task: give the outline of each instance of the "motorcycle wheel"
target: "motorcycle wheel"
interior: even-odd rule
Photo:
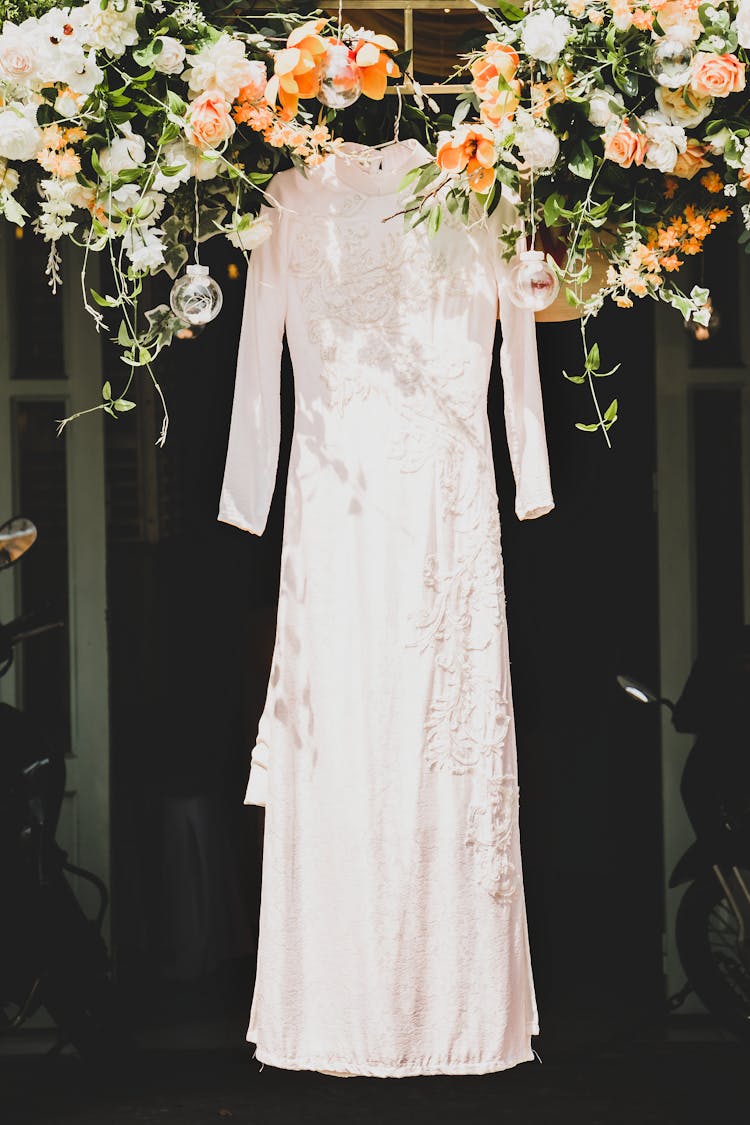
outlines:
[[[743,951],[740,947],[740,930],[739,923],[723,888],[714,874],[709,872],[687,887],[679,905],[676,922],[676,942],[683,969],[691,986],[710,1013],[738,1039],[750,1042],[750,959],[747,948]],[[750,886],[750,872],[742,870],[743,877]]]

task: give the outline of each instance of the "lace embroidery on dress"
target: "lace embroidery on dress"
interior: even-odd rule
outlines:
[[[486,418],[478,418],[475,380],[484,360],[479,346],[465,339],[447,348],[429,343],[429,323],[418,347],[414,345],[414,319],[434,300],[435,290],[444,285],[450,300],[468,300],[474,295],[476,279],[451,261],[448,247],[417,232],[406,240],[400,231],[386,232],[373,244],[363,245],[361,227],[354,221],[336,221],[337,254],[333,264],[321,252],[321,240],[327,237],[324,225],[296,224],[289,272],[299,279],[308,318],[310,342],[320,350],[322,380],[328,391],[329,402],[341,415],[355,399],[364,400],[374,391],[385,396],[393,408],[395,426],[388,453],[406,474],[431,467],[437,474],[442,524],[451,543],[450,557],[442,558],[440,548],[424,560],[424,608],[412,618],[414,647],[434,650],[434,681],[425,719],[425,756],[430,767],[460,774],[479,772],[477,783],[488,786],[484,802],[471,807],[465,843],[476,851],[478,878],[499,901],[511,898],[514,887],[504,804],[509,785],[502,773],[504,749],[511,722],[505,634],[504,593],[499,517],[492,459],[485,438]],[[487,673],[487,652],[496,649],[495,674]],[[347,343],[347,327],[356,328],[356,352]]]
[[[383,373],[393,371],[400,390],[408,395],[411,385],[421,377],[421,368],[404,343],[412,339],[415,316],[433,300],[436,288],[449,285],[452,296],[469,298],[472,292],[469,268],[455,265],[447,253],[425,238],[405,239],[400,228],[384,232],[375,244],[364,241],[361,225],[348,215],[336,222],[337,255],[333,264],[321,250],[321,240],[327,237],[325,221],[314,227],[303,221],[295,224],[289,270],[301,282],[301,299],[308,313],[310,342],[318,347],[321,360],[321,377],[328,391],[329,403],[341,414],[354,398],[365,400],[374,388],[389,392]],[[347,344],[347,328],[356,329],[358,345],[355,351]]]
[[[477,853],[483,884],[496,899],[506,901],[513,898],[519,886],[519,871],[512,858],[519,805],[519,788],[514,774],[487,779],[487,798],[482,804],[471,806],[466,841]]]

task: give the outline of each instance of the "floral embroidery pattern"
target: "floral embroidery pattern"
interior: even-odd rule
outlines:
[[[482,883],[496,899],[506,901],[513,898],[519,886],[519,872],[512,858],[518,817],[519,799],[519,788],[514,775],[508,775],[495,778],[489,778],[487,782],[487,800],[480,805],[471,806],[466,841],[477,853]]]
[[[430,655],[432,681],[424,723],[424,752],[430,768],[475,776],[470,784],[487,791],[470,809],[465,842],[476,854],[477,878],[499,902],[511,898],[517,882],[511,856],[514,819],[506,747],[512,724],[499,515],[482,382],[488,361],[479,345],[464,338],[434,340],[431,322],[426,318],[423,333],[415,333],[415,322],[435,304],[435,291],[443,285],[445,302],[475,300],[478,280],[451,260],[449,234],[431,240],[418,231],[405,239],[400,231],[382,231],[363,247],[361,228],[353,215],[351,222],[336,222],[336,254],[322,254],[325,225],[295,224],[290,271],[298,280],[308,319],[310,343],[318,347],[329,404],[342,416],[350,405],[375,393],[392,409],[393,425],[387,453],[403,473],[433,472],[437,487],[436,527],[423,570],[424,602],[411,618],[412,636],[407,645]]]

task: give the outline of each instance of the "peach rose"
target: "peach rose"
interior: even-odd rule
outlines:
[[[707,146],[689,138],[686,150],[678,155],[676,162],[672,170],[672,174],[680,178],[691,179],[701,170],[711,167],[711,162],[705,159],[705,155],[709,150]]]
[[[695,58],[689,87],[700,97],[725,97],[745,89],[745,65],[733,54],[718,55],[706,52],[698,52]]]
[[[651,7],[657,12],[659,24],[665,33],[676,28],[680,33],[686,33],[694,42],[701,36],[703,29],[698,12],[701,0],[667,0],[667,2],[659,5],[653,3]]]
[[[624,168],[642,164],[645,156],[648,143],[648,139],[645,133],[635,133],[627,123],[627,119],[623,119],[616,131],[610,132],[604,142],[604,157]]]
[[[235,130],[235,124],[230,115],[230,107],[222,93],[217,90],[207,90],[194,100],[189,107],[185,130],[189,142],[199,149],[215,148],[229,138]]]

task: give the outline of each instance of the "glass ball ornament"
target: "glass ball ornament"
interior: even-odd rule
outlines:
[[[337,110],[350,106],[358,99],[362,91],[362,77],[353,52],[344,43],[334,43],[329,46],[322,60],[319,91],[316,98],[326,107]]]
[[[208,266],[194,264],[187,267],[186,273],[175,281],[170,293],[170,305],[177,318],[190,325],[204,325],[216,318],[222,308],[223,298],[221,289],[217,282],[210,276]]]
[[[689,79],[696,50],[693,43],[684,41],[675,36],[665,36],[655,41],[646,53],[646,63],[651,76],[662,86],[675,89],[685,84]]]
[[[534,311],[539,311],[548,307],[553,303],[559,292],[560,284],[557,275],[546,259],[544,252],[539,250],[526,250],[519,253],[518,260],[511,270],[509,293],[510,298],[517,307]]]

